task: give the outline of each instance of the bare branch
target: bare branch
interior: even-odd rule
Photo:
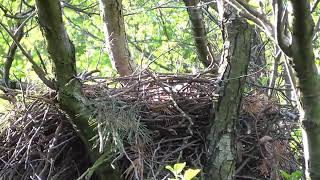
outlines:
[[[266,29],[259,19],[255,17],[251,14],[246,12],[247,11],[243,11],[239,10],[239,14],[243,17],[249,20],[250,20],[255,23],[255,24],[259,29],[267,34],[271,39],[275,40],[274,37],[274,35],[273,30]]]
[[[311,11],[312,14],[316,9],[320,1],[320,0],[316,0],[312,6]]]
[[[314,28],[313,35],[313,36],[312,40],[315,41],[318,39],[318,32],[320,29],[320,18],[318,18],[317,22]]]
[[[7,58],[4,67],[3,79],[5,84],[8,86],[9,84],[9,80],[10,70],[13,62],[17,47],[17,45],[14,41],[10,46],[8,53],[7,54]],[[34,10],[22,23],[20,19],[18,19],[18,26],[13,35],[18,43],[19,42],[20,42],[24,34],[23,29],[26,24],[30,18],[31,19],[35,14],[35,12]]]
[[[252,21],[274,41],[277,43],[280,48],[286,55],[290,56],[291,54],[290,45],[288,41],[286,41],[286,39],[290,39],[285,36],[284,36],[282,23],[284,15],[283,10],[282,0],[280,0],[281,2],[282,3],[274,3],[274,5],[276,4],[277,10],[274,9],[274,12],[278,12],[275,14],[276,18],[276,27],[273,26],[268,20],[265,15],[257,11],[250,7],[250,6],[246,1],[242,0],[226,0],[227,4],[228,3],[239,11],[240,15]]]
[[[13,64],[15,53],[16,55],[17,46],[15,42],[13,42],[10,46],[7,54],[5,64],[4,62],[3,79],[5,86],[9,87],[9,82],[10,70],[12,66],[12,62]],[[17,41],[20,42],[22,38],[24,33],[23,32],[23,28],[17,28],[14,35]],[[17,25],[21,27],[23,27],[24,26],[20,26],[21,22],[18,21]]]
[[[150,64],[154,63],[155,64],[161,68],[166,70],[169,71],[171,70],[166,66],[162,65],[162,64],[157,62],[156,59],[157,61],[158,57],[155,57],[153,54],[146,51],[141,48],[138,44],[131,41],[129,37],[128,39],[128,43],[129,43],[138,51],[147,59],[151,61],[151,62],[148,63]]]
[[[264,32],[272,39],[275,40],[274,33],[274,26],[266,19],[265,15],[264,15],[253,9],[245,2],[242,0],[226,0],[226,2],[238,10],[242,16],[252,21]]]
[[[97,15],[99,16],[100,15],[99,13],[94,11],[96,9],[94,8],[98,6],[98,3],[94,3],[90,5],[87,7],[82,8],[75,5],[73,5],[66,1],[60,1],[63,3],[62,6],[63,7],[65,7],[79,13],[82,13],[88,15],[88,16]],[[91,10],[91,12],[89,11],[86,10]],[[97,10],[98,12],[98,9]]]
[[[43,59],[38,49],[35,47],[36,54],[38,55],[40,62],[45,73],[47,73],[47,70]]]
[[[99,37],[98,36],[93,34],[84,28],[80,26],[74,22],[73,22],[71,18],[69,18],[64,12],[63,14],[66,19],[71,25],[72,26],[76,28],[76,29],[81,31],[82,33],[83,31],[83,34],[88,36],[98,41],[103,43],[105,41]]]
[[[257,11],[253,9],[243,0],[234,0],[250,14],[257,18],[261,23],[265,29],[271,31],[271,33],[274,28],[273,25],[269,22],[265,15],[260,13]]]
[[[22,3],[31,9],[33,9],[34,11],[35,7],[29,4],[26,0],[22,0]]]
[[[273,64],[274,62],[273,67],[271,75],[270,80],[268,87],[268,94],[269,98],[271,98],[273,94],[273,91],[275,87],[275,83],[277,78],[278,78],[278,68],[282,53],[281,52],[279,48],[275,48],[275,57],[273,62]]]
[[[34,8],[31,8],[25,12],[17,14],[18,15],[14,15],[9,11],[11,10],[9,10],[1,4],[0,3],[0,8],[3,12],[5,17],[11,18],[14,19],[24,19],[28,17],[30,13],[34,11]]]
[[[0,24],[10,36],[13,40],[14,42],[21,51],[23,55],[27,58],[32,65],[33,68],[35,72],[45,85],[52,89],[55,89],[54,81],[47,79],[46,74],[36,63],[33,59],[32,57],[23,47],[17,40],[14,35],[10,31],[1,21]]]

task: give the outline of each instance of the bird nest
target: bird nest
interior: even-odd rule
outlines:
[[[218,100],[219,83],[213,76],[207,75],[196,76],[192,75],[154,74],[149,73],[113,79],[103,78],[94,78],[84,83],[84,91],[89,100],[95,104],[98,110],[94,114],[97,121],[97,146],[103,147],[103,143],[110,137],[117,138],[117,152],[112,163],[122,170],[124,179],[165,179],[172,176],[164,167],[170,165],[185,161],[188,167],[204,169],[206,161],[206,137],[211,121],[214,117],[214,105]],[[44,97],[40,96],[28,100],[22,109],[18,102],[5,118],[10,124],[0,135],[0,179],[77,179],[91,165],[83,144],[77,135],[68,116],[53,103]],[[301,169],[301,154],[302,148],[299,139],[299,132],[297,124],[297,116],[292,107],[278,105],[275,100],[268,100],[264,94],[257,94],[244,97],[237,127],[237,143],[238,157],[236,175],[237,179],[267,179],[275,177],[281,177],[281,172],[291,173]]]

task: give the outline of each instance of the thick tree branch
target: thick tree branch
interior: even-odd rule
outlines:
[[[197,54],[199,59],[205,67],[208,67],[214,63],[216,63],[215,59],[213,57],[212,52],[210,52],[210,50],[208,46],[208,41],[207,39],[205,25],[203,20],[202,9],[199,7],[197,7],[200,2],[199,0],[184,0],[185,5],[186,5],[189,16],[189,19],[191,23],[191,27],[193,34]]]
[[[280,48],[287,56],[291,57],[292,55],[291,49],[290,45],[288,41],[285,40],[289,38],[286,38],[284,35],[282,21],[283,23],[283,17],[285,12],[284,12],[283,8],[283,4],[282,0],[273,0],[273,7],[276,23],[276,29],[275,34],[276,32],[276,40]]]
[[[17,45],[14,41],[9,48],[6,58],[5,65],[4,63],[3,78],[4,83],[8,88],[9,86],[9,82],[10,70],[16,53],[17,47]],[[15,32],[14,36],[17,42],[20,42],[23,36],[23,31],[23,26],[21,26],[22,28],[16,28],[18,29]],[[21,22],[18,21],[17,25],[19,27],[21,23]]]
[[[5,84],[8,85],[9,81],[10,70],[12,65],[17,48],[17,45],[15,41],[11,44],[11,45],[7,54],[7,58],[4,67],[3,79]],[[21,40],[24,34],[23,29],[27,22],[35,15],[35,11],[33,11],[26,19],[22,21],[22,19],[18,19],[18,26],[13,35],[17,42],[19,43]],[[9,33],[11,32],[6,31]]]

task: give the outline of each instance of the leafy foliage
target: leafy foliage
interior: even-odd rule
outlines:
[[[168,170],[174,175],[174,177],[173,179],[169,178],[168,180],[190,180],[196,177],[197,175],[200,171],[200,169],[187,169],[185,170],[183,175],[182,176],[182,171],[184,170],[186,166],[186,162],[182,163],[178,163],[173,165],[173,167],[168,165],[164,167]]]
[[[299,170],[294,172],[290,174],[286,172],[281,170],[280,173],[281,171],[281,176],[286,180],[301,180],[303,176],[303,175],[302,171]]]

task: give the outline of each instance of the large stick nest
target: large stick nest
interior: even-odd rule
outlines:
[[[158,75],[148,74],[116,79],[96,78],[85,83],[84,90],[89,100],[95,104],[98,110],[92,113],[97,122],[97,146],[103,149],[105,141],[111,143],[110,138],[115,142],[115,149],[119,150],[115,154],[113,164],[122,170],[124,179],[161,179],[172,176],[163,167],[180,162],[187,162],[188,167],[204,169],[206,161],[206,136],[214,117],[213,104],[218,101],[217,93],[219,89],[218,82],[214,77],[207,75],[197,76],[164,74]],[[40,95],[36,100],[29,99],[24,108],[18,104],[5,118],[11,125],[0,134],[0,179],[76,179],[91,165],[83,144],[77,135],[68,116],[53,103]],[[291,106],[281,106],[274,100],[270,100],[262,93],[246,95],[241,106],[239,121],[236,125],[238,133],[237,140],[238,157],[236,175],[237,179],[264,179],[280,177],[280,170],[291,173],[301,168],[301,142],[292,136],[292,132],[297,132],[297,116]]]

